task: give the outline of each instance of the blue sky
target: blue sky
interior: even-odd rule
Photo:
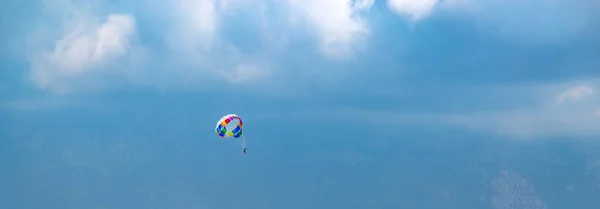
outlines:
[[[450,154],[448,161],[461,160],[455,152],[473,145],[476,156],[497,146],[512,150],[513,143],[536,143],[567,138],[582,143],[593,143],[600,135],[600,70],[600,4],[591,0],[389,0],[385,1],[353,0],[282,0],[278,1],[222,0],[150,0],[146,1],[66,0],[25,0],[0,2],[0,27],[3,47],[0,51],[0,107],[1,155],[8,171],[0,175],[7,186],[0,190],[11,208],[39,208],[41,204],[53,208],[154,208],[336,208],[439,207],[417,199],[434,191],[439,199],[452,192],[460,197],[447,198],[445,203],[462,207],[486,189],[459,193],[450,190],[420,188],[404,178],[427,176],[449,184],[455,176],[431,174],[451,163],[419,169],[414,167],[428,162],[426,154]],[[250,154],[244,157],[236,147],[220,142],[213,131],[215,121],[227,113],[236,113],[245,119]],[[579,143],[574,149],[592,165],[599,157]],[[523,156],[501,153],[489,154],[500,165]],[[396,164],[412,167],[411,173],[389,167]],[[394,196],[411,197],[409,201],[397,202]],[[40,200],[36,203],[24,201],[28,195]],[[517,174],[495,171],[510,179]],[[397,184],[413,192],[395,191]],[[554,144],[545,144],[543,150],[551,151]],[[484,208],[491,205],[472,200]]]

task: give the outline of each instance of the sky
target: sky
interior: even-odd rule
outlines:
[[[17,0],[0,2],[0,118],[0,183],[0,203],[9,208],[218,208],[448,208],[532,208],[599,207],[600,182],[600,155],[594,152],[600,147],[600,58],[600,2],[592,0],[270,0],[149,0],[145,1],[95,0]],[[243,155],[234,142],[220,140],[213,132],[218,118],[232,112],[244,118],[249,155]],[[506,184],[518,189],[507,195]],[[516,201],[522,195],[527,201]]]

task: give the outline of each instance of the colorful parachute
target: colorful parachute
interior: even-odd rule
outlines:
[[[243,135],[243,130],[242,128],[243,124],[242,119],[237,115],[233,114],[229,114],[222,117],[217,123],[215,130],[217,135],[224,139],[229,139],[232,137],[239,140],[240,144],[244,149],[244,153],[246,153],[246,147],[245,138]]]

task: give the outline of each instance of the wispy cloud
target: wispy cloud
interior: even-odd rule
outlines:
[[[448,125],[457,126],[477,131],[485,131],[504,136],[521,139],[528,139],[560,137],[595,137],[600,136],[600,117],[598,117],[597,112],[600,105],[600,98],[590,93],[596,90],[591,86],[576,86],[572,87],[562,87],[566,90],[556,91],[561,87],[550,87],[539,92],[522,90],[534,98],[538,98],[538,104],[532,107],[510,108],[492,111],[473,111],[469,113],[441,115],[436,120]],[[554,93],[554,100],[550,97],[545,97],[550,93]],[[564,101],[569,98],[576,99],[569,102]]]
[[[61,24],[56,30],[60,33],[51,48],[43,48],[30,54],[31,70],[30,75],[33,81],[39,86],[54,92],[63,93],[86,90],[98,90],[106,87],[108,83],[114,83],[105,77],[115,74],[121,76],[128,76],[132,70],[125,67],[141,58],[137,53],[141,52],[137,40],[136,18],[129,14],[121,14],[95,15],[66,3],[64,7],[56,9],[54,4],[51,12],[57,15],[68,16],[61,19]],[[51,11],[50,5],[46,8]]]
[[[215,0],[177,0],[170,4],[166,3],[161,5],[162,7],[167,6],[166,11],[172,13],[173,17],[169,20],[171,24],[168,25],[167,38],[167,43],[171,50],[180,56],[189,55],[197,55],[196,49],[199,52],[209,50],[218,35],[218,29],[220,21],[219,13],[220,9]],[[168,6],[171,6],[170,10]]]
[[[444,10],[456,12],[461,15],[468,16],[481,28],[481,32],[489,33],[501,36],[508,40],[523,43],[529,43],[544,44],[575,40],[585,34],[585,30],[589,23],[595,22],[599,16],[597,14],[597,7],[595,1],[591,0],[574,1],[564,0],[528,0],[524,1],[516,0],[484,0],[480,1],[472,0],[450,0],[443,3]]]
[[[114,87],[115,83],[168,86],[193,84],[219,81],[239,84],[266,79],[275,66],[281,66],[280,61],[272,59],[285,51],[290,56],[301,56],[303,52],[293,53],[286,46],[291,38],[301,40],[309,37],[299,37],[297,31],[304,31],[299,35],[313,35],[319,44],[315,51],[321,51],[326,58],[340,58],[352,54],[369,32],[366,21],[360,18],[363,11],[368,11],[374,4],[374,0],[294,1],[272,1],[258,3],[244,0],[194,0],[150,1],[134,8],[124,9],[125,13],[110,13],[116,7],[107,2],[97,3],[91,8],[73,0],[60,5],[45,1],[44,12],[40,14],[42,19],[61,17],[57,27],[46,28],[48,37],[30,36],[40,41],[26,40],[30,43],[36,43],[29,52],[32,78],[37,85],[52,92],[69,93]],[[245,33],[259,32],[259,36],[249,36],[240,43],[238,37],[249,35],[230,31],[241,21],[259,23]],[[163,34],[153,36],[163,38],[158,42],[149,42],[147,33],[159,31]],[[154,25],[139,25],[139,18],[153,17]],[[244,72],[245,76],[224,77],[224,72]],[[243,45],[254,45],[261,49],[245,49]],[[39,29],[34,29],[30,34],[39,34]],[[44,22],[43,27],[50,22]],[[160,23],[166,24],[161,28]]]
[[[584,85],[580,85],[582,86],[573,87],[568,89],[556,96],[556,101],[560,104],[566,101],[567,100],[577,100],[594,95],[595,91],[592,87]]]
[[[368,11],[374,4],[374,0],[358,0],[354,1],[348,0],[333,0],[329,1],[309,0],[302,1],[296,0],[291,0],[290,5],[299,10],[301,14],[305,15],[307,19],[316,30],[316,34],[319,38],[321,50],[329,56],[338,57],[346,55],[351,52],[354,44],[368,34],[369,30],[366,22],[360,18],[359,12]]]
[[[268,75],[268,71],[264,69],[262,69],[255,65],[245,65],[241,64],[243,65],[238,65],[238,66],[231,70],[225,71],[226,70],[220,71],[222,75],[222,76],[230,82],[233,83],[242,83],[249,80],[257,80],[263,77],[269,76]]]
[[[31,66],[30,74],[36,85],[51,91],[62,93],[103,89],[125,84],[144,85],[165,88],[175,86],[190,86],[194,89],[199,89],[199,84],[207,86],[216,82],[227,82],[234,85],[280,81],[285,72],[290,75],[305,69],[316,70],[314,65],[305,61],[301,57],[323,58],[324,62],[321,68],[328,68],[330,63],[340,63],[339,57],[349,61],[363,57],[361,53],[388,53],[375,50],[364,51],[375,38],[379,38],[395,28],[382,28],[378,31],[374,31],[369,13],[375,4],[375,0],[333,0],[329,1],[307,0],[264,1],[259,3],[247,0],[190,0],[148,1],[142,4],[128,3],[121,7],[114,2],[66,0],[59,3],[44,0],[43,12],[39,13],[41,20],[61,19],[57,22],[42,21],[38,26],[44,26],[45,30],[38,28],[31,30],[22,44],[28,53]],[[462,16],[479,25],[482,33],[503,34],[507,37],[518,37],[535,42],[542,40],[572,40],[585,33],[586,27],[596,16],[592,8],[599,8],[591,1],[587,0],[575,2],[563,0],[549,2],[544,0],[512,1],[487,0],[483,1],[461,0],[442,1],[434,0],[417,1],[387,0],[386,5],[389,10],[417,24],[438,11],[445,11],[443,18]],[[245,72],[245,79],[222,76],[231,74],[223,72]],[[403,44],[403,39],[390,40],[389,46]],[[289,70],[291,61],[295,63],[294,70]],[[356,70],[369,71],[367,66]],[[561,15],[543,15],[549,13]],[[540,12],[532,13],[533,9]]]
[[[438,3],[438,0],[423,0],[419,1],[409,0],[387,0],[387,4],[390,9],[396,13],[400,15],[406,15],[409,19],[413,21],[417,21],[425,18],[430,15],[434,11],[432,11]]]
[[[595,92],[597,82],[584,82],[587,84],[576,84],[569,82],[556,84],[534,84],[496,87],[468,87],[474,89],[479,89],[475,93],[462,90],[455,92],[443,92],[448,95],[453,93],[454,97],[442,97],[432,100],[440,105],[454,103],[450,101],[443,101],[448,99],[461,100],[463,104],[483,104],[479,107],[462,108],[439,111],[440,108],[433,108],[429,111],[404,111],[402,99],[396,100],[398,105],[392,109],[388,108],[340,107],[333,109],[317,109],[311,108],[311,111],[286,114],[287,118],[298,120],[310,118],[309,120],[340,121],[359,123],[371,128],[389,130],[389,126],[413,126],[454,127],[470,131],[488,133],[493,135],[525,140],[562,137],[575,137],[592,138],[600,136],[600,96],[584,92]],[[491,108],[488,102],[492,98],[500,103]],[[557,98],[572,98],[569,100],[558,100]],[[423,93],[430,94],[434,97],[433,92]],[[376,103],[383,102],[375,100]]]

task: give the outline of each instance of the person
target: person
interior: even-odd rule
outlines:
[[[247,154],[246,149],[248,148],[244,148],[243,150],[244,154]]]

